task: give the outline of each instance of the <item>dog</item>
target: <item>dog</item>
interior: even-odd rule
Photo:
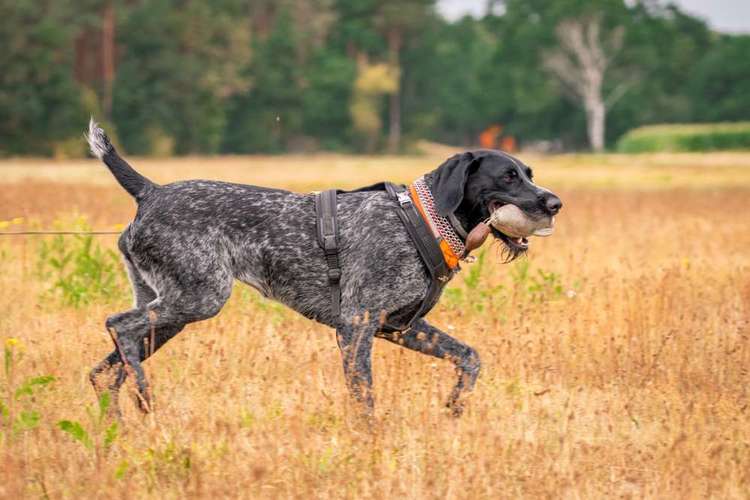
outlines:
[[[374,338],[382,338],[413,350],[453,362],[459,377],[446,402],[454,415],[460,415],[464,406],[463,395],[472,390],[480,370],[480,357],[475,349],[431,325],[423,316],[418,318],[404,331],[387,331],[381,326],[418,313],[431,279],[416,248],[396,210],[397,202],[383,191],[348,192],[337,195],[341,278],[340,317],[333,313],[324,252],[317,243],[314,195],[260,187],[205,180],[188,180],[158,186],[133,169],[117,152],[103,131],[92,119],[86,135],[92,154],[105,163],[117,181],[137,202],[137,214],[118,240],[134,293],[134,308],[108,317],[105,324],[116,348],[89,373],[97,395],[108,389],[112,406],[119,415],[118,391],[128,376],[135,378],[139,408],[146,413],[152,410],[152,396],[141,364],[189,324],[216,316],[230,296],[234,280],[241,281],[308,318],[335,328],[347,387],[365,413],[373,414],[371,355]],[[489,218],[493,208],[512,203],[534,218],[555,216],[563,205],[555,194],[533,183],[532,170],[518,159],[498,151],[482,150],[457,154],[423,177],[438,210],[456,226],[470,230]],[[527,251],[528,241],[491,229],[492,235],[503,244],[509,261]],[[110,384],[104,385],[99,381],[106,376]]]

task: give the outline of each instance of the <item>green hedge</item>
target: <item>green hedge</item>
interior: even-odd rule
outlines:
[[[690,124],[670,124],[646,126],[633,129],[620,138],[617,144],[617,151],[624,153],[655,152],[696,152],[716,150],[750,150],[750,122],[738,122],[734,123]]]

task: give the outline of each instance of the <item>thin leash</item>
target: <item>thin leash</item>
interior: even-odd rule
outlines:
[[[122,233],[122,231],[46,231],[40,230],[38,231],[12,231],[8,232],[0,231],[0,236],[12,236],[35,235],[118,235]]]

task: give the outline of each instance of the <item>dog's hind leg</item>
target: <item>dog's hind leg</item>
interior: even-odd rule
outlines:
[[[135,293],[136,303],[133,309],[107,318],[106,325],[116,349],[92,371],[91,377],[96,389],[100,389],[95,381],[101,372],[114,370],[116,374],[115,381],[108,386],[116,401],[118,391],[128,375],[133,375],[137,386],[138,406],[144,412],[151,411],[151,395],[141,363],[183,329],[187,323],[209,318],[217,314],[228,298],[231,292],[232,277],[228,270],[215,266],[205,267],[203,273],[198,273],[193,269],[171,269],[180,279],[163,276],[157,280],[162,288],[158,293],[147,285],[140,274],[125,254]]]
[[[119,414],[118,399],[119,388],[122,383],[117,383],[122,364],[118,351],[114,350],[94,367],[89,373],[89,379],[96,393],[98,399],[100,398],[106,389],[110,394],[110,408],[115,414]],[[103,377],[106,377],[106,382],[102,383]],[[115,376],[114,380],[111,378]]]
[[[110,410],[115,416],[119,416],[119,390],[127,378],[127,374],[118,349],[116,348],[90,371],[89,379],[99,399],[106,389],[110,395]],[[124,257],[134,296],[134,307],[144,307],[157,298],[157,293],[148,285],[130,259],[126,249],[121,243],[120,247]],[[153,348],[143,349],[143,355],[141,361],[181,330],[180,328],[170,335],[168,332],[155,332],[156,341]]]
[[[137,402],[140,409],[145,413],[151,412],[152,398],[141,364],[184,328],[183,324],[153,327],[153,339],[150,331],[137,345],[138,351],[137,361],[132,355],[126,354],[122,348],[122,342],[117,339],[114,327],[108,329],[117,348],[101,363],[107,363],[111,358],[115,358],[116,376],[108,388],[110,393],[114,411],[119,414],[118,397],[120,389],[129,375],[134,375],[138,389]],[[126,364],[122,362],[123,354],[128,361]]]
[[[481,364],[478,353],[471,347],[452,337],[436,328],[423,319],[418,319],[406,332],[384,333],[378,333],[377,336],[407,348],[426,354],[451,361],[456,367],[458,380],[451,392],[446,406],[451,409],[454,416],[460,416],[463,411],[462,395],[472,390],[480,371]]]
[[[207,277],[202,277],[192,269],[179,273],[180,281],[163,276],[160,282],[164,283],[164,289],[159,291],[158,298],[144,306],[111,316],[106,320],[106,326],[111,335],[121,359],[124,361],[124,369],[127,375],[133,375],[137,386],[139,407],[144,412],[151,412],[151,395],[141,363],[148,356],[143,342],[150,337],[152,327],[155,334],[160,334],[153,344],[155,348],[163,344],[178,332],[188,323],[210,318],[217,315],[231,294],[232,277],[227,269],[206,269]]]
[[[106,388],[110,395],[110,410],[114,416],[120,416],[119,403],[119,392],[126,379],[128,374],[121,358],[119,350],[115,349],[91,371],[89,378],[99,398]],[[172,325],[154,329],[154,338],[153,349],[150,345],[150,333],[140,345],[139,361],[143,362],[183,329],[184,325]],[[107,381],[106,387],[100,383],[101,377],[106,377]]]

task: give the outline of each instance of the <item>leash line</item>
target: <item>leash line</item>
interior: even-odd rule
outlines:
[[[8,236],[31,235],[117,235],[121,234],[121,231],[41,231],[22,231],[0,232],[0,236]]]

